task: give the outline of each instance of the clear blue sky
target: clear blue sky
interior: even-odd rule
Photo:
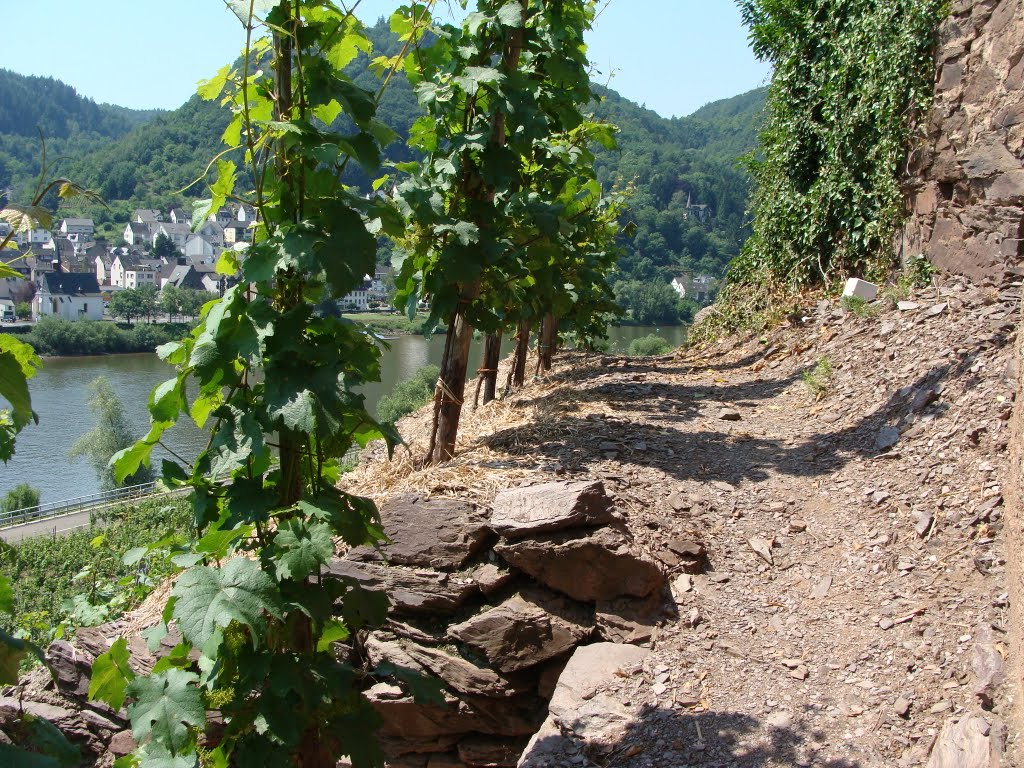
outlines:
[[[176,108],[190,96],[198,80],[207,78],[236,55],[244,43],[240,24],[219,0],[177,0],[173,3],[133,0],[49,0],[42,11],[37,3],[4,2],[4,40],[0,48],[0,68],[61,79],[92,99],[135,108]],[[746,44],[746,35],[733,0],[612,0],[600,16],[588,42],[597,82],[607,83],[624,96],[666,116],[683,116],[711,101],[739,94],[766,83],[770,69],[755,59]],[[402,3],[398,0],[362,0],[356,13],[370,23]]]

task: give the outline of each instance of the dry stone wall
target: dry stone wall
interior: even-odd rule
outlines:
[[[939,29],[934,103],[925,124],[926,140],[908,158],[908,203],[911,215],[899,245],[904,259],[924,254],[935,266],[981,281],[998,279],[1006,269],[1019,266],[1024,256],[1024,62],[1024,0],[953,0],[950,13]]]

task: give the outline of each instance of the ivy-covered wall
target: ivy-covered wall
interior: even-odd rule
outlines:
[[[1024,0],[955,0],[940,28],[933,105],[925,125],[926,139],[908,158],[907,202],[911,213],[897,247],[904,258],[923,254],[937,266],[980,280],[998,280],[1006,267],[1019,266],[1024,259],[1024,16]]]

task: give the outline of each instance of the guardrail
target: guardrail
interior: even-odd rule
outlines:
[[[74,498],[6,512],[0,512],[0,528],[62,516],[95,509],[119,502],[138,500],[155,494],[157,485],[155,481],[131,486],[122,487],[110,491],[95,493]]]
[[[6,512],[0,512],[0,529],[31,522],[39,521],[87,511],[96,511],[122,502],[140,500],[151,496],[176,494],[189,491],[188,487],[158,494],[156,481],[136,485],[123,487],[108,491]],[[347,452],[342,459],[343,463],[358,463],[362,450],[355,446]]]

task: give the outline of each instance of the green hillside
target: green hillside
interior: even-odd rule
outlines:
[[[757,122],[764,102],[764,89],[710,104],[685,118],[666,119],[605,88],[596,88],[602,100],[594,106],[596,116],[620,126],[619,149],[598,153],[598,177],[606,186],[631,185],[636,189],[625,229],[636,234],[622,242],[626,253],[620,262],[621,280],[666,282],[678,270],[721,274],[748,234],[745,211],[750,189],[746,172],[737,166],[737,158],[755,147]],[[19,116],[0,123],[0,188],[13,187],[13,199],[20,199],[38,169],[38,139],[34,139],[34,124],[42,125],[53,150],[69,157],[60,170],[100,192],[111,207],[67,208],[67,212],[93,216],[101,231],[114,239],[133,207],[166,207],[205,193],[203,183],[181,191],[204,172],[211,158],[222,149],[220,138],[229,116],[223,107],[194,97],[177,109],[166,113],[141,113],[93,103],[58,81],[0,72],[0,107],[10,104]],[[419,112],[413,91],[403,77],[394,77],[381,102],[379,117],[404,137]],[[376,53],[392,53],[396,43],[383,21],[368,30]],[[376,90],[377,82],[363,58],[351,64],[350,73],[361,86]],[[352,163],[345,181],[366,192],[372,180]],[[387,149],[388,160],[406,160],[412,156],[401,140]],[[706,207],[703,221],[686,204]],[[32,94],[36,105],[27,107]]]

